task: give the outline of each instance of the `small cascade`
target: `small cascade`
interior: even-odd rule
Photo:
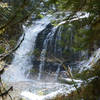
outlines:
[[[92,68],[94,64],[95,65],[98,61],[100,58],[100,47],[98,50],[94,52],[94,54],[90,57],[88,61],[86,60],[83,61],[79,63],[80,73],[85,70],[90,69],[91,69],[91,66]]]
[[[57,81],[60,71],[61,64],[59,64],[57,69],[56,72],[56,76],[55,78]]]
[[[28,27],[24,27],[25,36],[23,41],[22,42],[20,46],[15,53],[14,56],[13,60],[8,70],[4,73],[3,77],[5,77],[2,79],[6,79],[8,81],[9,79],[10,83],[12,81],[19,81],[26,80],[29,76],[30,70],[33,66],[33,65],[32,61],[33,57],[32,55],[34,50],[35,44],[36,39],[39,33],[46,28],[46,27],[50,22],[50,16],[47,16],[41,20],[35,21],[37,22],[33,25],[27,28]],[[21,37],[20,40],[22,37],[21,35]]]
[[[43,47],[43,49],[40,56],[40,62],[41,60],[39,67],[39,72],[38,79],[39,81],[42,75],[43,67],[45,63],[45,61],[46,57],[45,59],[47,48],[48,40],[47,38],[44,42]]]

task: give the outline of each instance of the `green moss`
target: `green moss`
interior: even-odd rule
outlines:
[[[35,69],[31,69],[30,72],[32,73],[36,73],[39,72]]]
[[[5,52],[5,48],[2,46],[0,46],[0,54],[4,53]]]
[[[35,48],[33,54],[37,57],[41,56],[40,55],[40,50],[37,48],[36,50]]]

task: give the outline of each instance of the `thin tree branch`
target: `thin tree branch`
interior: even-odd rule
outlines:
[[[3,96],[8,95],[9,91],[12,91],[13,89],[12,85],[9,89],[4,92],[0,94],[0,96]]]
[[[3,93],[1,92],[0,96],[1,94],[3,99],[3,96],[6,96],[4,95],[3,94],[7,93],[5,94],[8,95],[10,98],[12,100],[12,98],[10,94],[9,93],[10,90],[13,90],[13,87],[11,86],[7,91],[3,85],[1,78],[1,75],[0,78],[0,82],[2,86],[2,88],[3,88],[5,92]],[[8,90],[8,94],[7,92]],[[3,69],[4,69],[4,68],[3,67]],[[11,89],[11,88],[12,88],[12,89]]]
[[[14,52],[14,51],[18,49],[23,41],[25,36],[25,32],[23,36],[23,37],[19,44],[13,49],[8,51],[8,53],[3,55],[2,56],[0,59],[0,61],[4,60],[4,59]]]

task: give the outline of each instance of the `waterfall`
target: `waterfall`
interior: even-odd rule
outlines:
[[[50,22],[50,16],[47,16],[42,19],[35,22],[35,24],[30,26],[31,27],[25,27],[24,25],[23,29],[24,27],[25,36],[23,41],[20,46],[16,51],[14,55],[14,57],[10,66],[6,72],[4,73],[3,77],[5,78],[2,78],[8,81],[9,79],[10,83],[12,81],[19,81],[26,80],[29,76],[30,69],[33,67],[32,61],[31,61],[33,57],[32,56],[34,50],[35,44],[36,39],[39,33],[46,28],[46,27]],[[21,41],[19,40],[23,37],[21,36],[22,37],[18,40]]]

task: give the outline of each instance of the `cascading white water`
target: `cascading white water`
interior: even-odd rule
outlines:
[[[16,51],[14,55],[13,61],[12,62],[8,70],[4,73],[3,78],[4,80],[5,78],[8,82],[9,79],[10,83],[12,81],[19,81],[26,80],[29,74],[30,70],[31,69],[33,65],[31,61],[32,57],[32,54],[34,50],[36,38],[37,38],[38,34],[39,33],[46,28],[46,27],[50,22],[50,16],[47,16],[41,20],[35,21],[37,22],[33,25],[29,27],[24,27],[25,36],[23,41],[20,46]]]

